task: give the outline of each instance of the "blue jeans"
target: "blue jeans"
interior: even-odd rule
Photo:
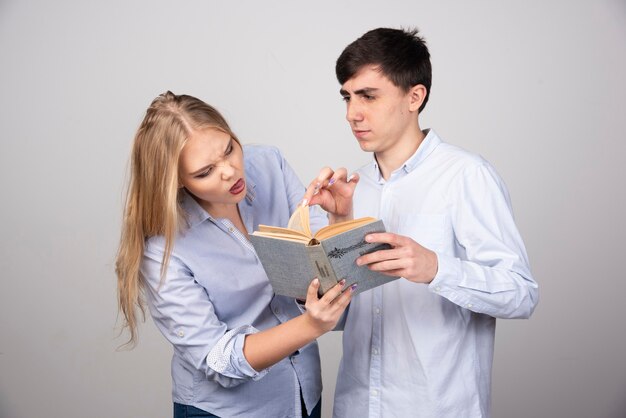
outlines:
[[[200,417],[204,418],[209,417],[218,417],[215,415],[210,413],[189,405],[185,405],[177,403],[174,404],[173,418],[189,418],[196,417],[200,418]]]
[[[206,418],[215,417],[220,418],[215,415],[192,406],[174,403],[174,413],[173,418]],[[303,418],[321,418],[321,399],[314,408],[309,416],[306,413],[306,409],[303,401],[301,396],[301,399]]]

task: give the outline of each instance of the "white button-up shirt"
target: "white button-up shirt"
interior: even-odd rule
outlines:
[[[490,417],[490,383],[496,318],[528,318],[538,302],[538,287],[531,274],[525,248],[514,222],[508,193],[504,184],[491,165],[480,157],[441,141],[431,129],[415,154],[386,181],[381,176],[375,161],[358,170],[361,178],[354,195],[355,217],[372,216],[382,218],[388,231],[407,236],[436,253],[438,258],[438,273],[429,286],[400,279],[355,296],[351,303],[344,328],[343,343],[344,350],[337,381],[334,409],[334,417]]]

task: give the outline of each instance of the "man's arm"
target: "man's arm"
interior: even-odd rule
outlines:
[[[411,238],[389,233],[368,235],[368,241],[389,243],[393,248],[360,257],[357,261],[360,265],[366,264],[372,269],[391,275],[400,275],[411,281],[428,284],[430,290],[467,309],[499,318],[529,318],[538,302],[538,286],[530,272],[525,248],[514,221],[506,188],[492,168],[486,164],[471,168],[471,172],[465,174],[451,196],[455,204],[451,217],[455,242],[459,250],[436,253],[422,246]]]

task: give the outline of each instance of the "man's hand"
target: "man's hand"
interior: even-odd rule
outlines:
[[[385,243],[391,245],[392,249],[381,250],[359,257],[356,261],[358,266],[367,265],[369,269],[380,272],[389,276],[400,276],[417,283],[430,283],[434,278],[438,270],[438,262],[436,253],[422,246],[410,238],[392,233],[374,233],[366,236],[366,242]]]

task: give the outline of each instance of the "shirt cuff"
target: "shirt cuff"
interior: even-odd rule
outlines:
[[[243,353],[243,348],[246,335],[257,333],[257,329],[249,325],[245,325],[233,329],[227,332],[217,343],[211,350],[207,356],[207,363],[210,368],[219,374],[229,378],[258,380],[267,374],[270,368],[257,371],[249,364]]]
[[[460,260],[454,257],[436,253],[438,260],[438,271],[434,278],[428,286],[429,290],[432,292],[448,299],[454,303],[463,306],[469,302],[463,300],[462,294],[458,292],[458,286],[462,276],[462,272]]]

